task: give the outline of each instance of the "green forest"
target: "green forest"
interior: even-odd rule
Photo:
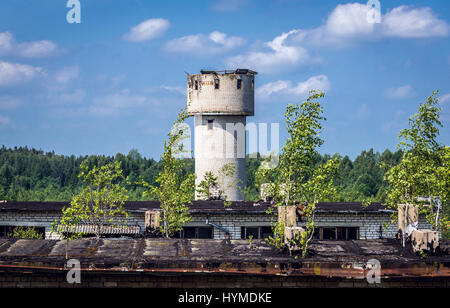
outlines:
[[[80,192],[83,187],[82,180],[78,178],[81,163],[86,160],[90,166],[101,166],[114,161],[120,162],[125,178],[121,184],[128,190],[129,200],[149,200],[143,196],[144,187],[135,184],[140,178],[152,185],[157,185],[156,178],[163,167],[162,162],[142,156],[137,150],[133,149],[127,154],[117,154],[113,156],[101,156],[97,155],[85,156],[66,156],[25,147],[8,148],[4,146],[0,150],[0,200],[19,201],[70,201],[74,195]],[[402,151],[393,152],[388,149],[381,153],[370,149],[362,151],[353,161],[348,157],[337,154],[331,155],[321,155],[317,153],[316,164],[321,164],[331,158],[338,158],[340,162],[338,174],[335,183],[338,192],[331,201],[369,201],[383,202],[386,197],[387,183],[384,179],[386,166],[391,167],[396,165],[401,161]],[[255,175],[264,158],[257,154],[257,158],[247,158],[246,193],[246,200],[259,201],[259,190]],[[194,173],[194,159],[187,159],[184,173]]]

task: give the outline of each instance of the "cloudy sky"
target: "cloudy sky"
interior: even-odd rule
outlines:
[[[225,69],[248,68],[259,72],[256,82],[256,114],[249,122],[280,123],[281,145],[286,137],[283,117],[286,104],[302,101],[310,89],[320,88],[326,92],[324,103],[327,120],[323,136],[326,141],[321,152],[348,155],[353,158],[363,149],[396,149],[398,131],[407,125],[408,118],[433,90],[440,89],[444,127],[441,131],[441,143],[450,144],[450,4],[449,0],[399,1],[381,0],[381,23],[368,22],[368,7],[365,1],[357,2],[314,0],[223,0],[205,1],[81,0],[81,24],[68,24],[66,1],[42,0],[38,1],[2,0],[0,4],[0,143],[9,147],[27,146],[66,155],[127,153],[134,147],[147,157],[159,158],[165,136],[178,112],[185,104],[186,72],[197,73],[202,69]]]

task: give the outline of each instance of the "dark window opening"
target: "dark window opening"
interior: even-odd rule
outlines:
[[[258,227],[243,227],[245,226],[241,227],[241,239],[249,239],[251,235],[253,240],[254,239],[264,239],[270,237],[268,236],[273,236],[272,228],[270,226]]]
[[[313,239],[320,240],[320,235],[321,231],[320,233],[320,228],[314,228]]]
[[[326,240],[336,240],[336,228],[323,228],[323,235],[322,233],[323,238],[321,239]]]
[[[13,232],[14,227],[12,226],[0,226],[0,237],[7,237],[8,235],[9,234]]]
[[[212,239],[213,237],[213,228],[211,227],[184,227],[182,231],[174,235],[176,237],[191,239]]]
[[[198,90],[198,82],[196,79],[195,84],[195,90]]]
[[[379,227],[379,238],[382,239],[383,237],[383,227],[381,224]]]
[[[272,227],[261,227],[261,235],[263,239],[269,238],[269,236],[273,236],[273,234]]]
[[[347,230],[347,240],[357,240],[359,237],[359,228],[355,227],[348,227]]]
[[[213,129],[213,125],[214,121],[213,120],[209,120],[207,121],[208,123],[208,130],[212,130]]]
[[[248,239],[251,237],[254,239],[259,239],[259,228],[257,227],[247,227],[245,231],[245,238]]]
[[[252,90],[254,90],[254,88],[255,84],[254,79],[252,79]]]
[[[219,79],[215,79],[215,89],[219,89]]]
[[[322,228],[317,228],[317,230],[314,235],[314,239],[325,240],[355,240],[359,239],[359,227],[320,227]]]
[[[238,156],[238,134],[237,130],[234,130],[234,157],[237,158]]]
[[[241,89],[242,87],[242,81],[243,80],[239,79],[237,81],[237,89]]]

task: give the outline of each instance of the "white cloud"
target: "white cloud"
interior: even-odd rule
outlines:
[[[34,41],[28,42],[17,43],[11,33],[7,31],[0,33],[0,54],[5,55],[11,55],[18,56],[26,58],[40,58],[49,57],[58,54],[60,50],[57,44],[49,40]]]
[[[343,5],[338,5],[329,16],[323,30],[328,34],[334,36],[347,37],[365,35],[370,34],[374,31],[375,23],[370,23],[366,20],[370,9],[366,4],[351,3]]]
[[[54,55],[58,53],[58,45],[52,41],[46,40],[41,41],[29,42],[19,44],[16,48],[18,52],[22,57],[29,58],[41,58],[48,57]]]
[[[385,93],[388,98],[393,99],[404,99],[411,98],[415,96],[415,91],[412,86],[408,85],[407,85],[396,88],[391,88],[386,90]]]
[[[279,70],[284,68],[306,63],[318,61],[318,59],[312,59],[309,55],[308,51],[304,48],[299,46],[289,46],[285,44],[286,40],[292,35],[297,33],[299,30],[292,30],[292,31],[285,33],[264,44],[267,51],[257,51],[239,55],[227,59],[227,65],[232,68],[250,68],[262,73],[271,72],[275,70]]]
[[[365,119],[369,112],[369,105],[367,104],[362,104],[358,109],[356,114],[356,118],[360,120]]]
[[[22,102],[19,98],[12,96],[6,95],[2,95],[4,96],[0,96],[0,109],[12,109],[16,108],[22,104]]]
[[[155,38],[163,34],[170,26],[170,22],[165,19],[159,18],[157,19],[150,19],[146,20],[135,26],[131,28],[130,32],[129,32],[123,36],[123,39],[133,42],[138,42],[147,41]]]
[[[250,0],[217,0],[212,4],[211,8],[216,11],[223,12],[234,12],[250,4]]]
[[[56,82],[60,83],[61,84],[66,84],[75,79],[79,76],[80,68],[79,66],[71,66],[69,67],[65,67],[57,72],[56,71],[55,78]]]
[[[271,96],[275,94],[278,96],[295,96],[301,98],[306,97],[311,90],[320,90],[326,92],[331,89],[331,85],[327,76],[325,75],[318,75],[309,78],[309,79],[303,82],[300,82],[295,85],[290,81],[278,80],[280,81],[271,82],[263,85],[256,90],[256,94],[259,99],[267,99]]]
[[[450,93],[446,94],[445,94],[439,97],[439,101],[442,105],[450,103]]]
[[[246,41],[239,37],[231,36],[231,37],[224,33],[218,31],[214,31],[207,35],[203,34],[190,35],[174,39],[167,42],[165,46],[166,50],[173,52],[178,52],[196,54],[203,55],[209,53],[216,53],[225,52],[239,46],[245,45]]]
[[[0,33],[0,54],[7,54],[11,52],[13,48],[14,44],[14,40],[12,34],[8,32],[4,32]]]
[[[9,126],[11,123],[11,119],[7,117],[1,116],[0,114],[0,127],[2,127]]]
[[[330,14],[323,25],[309,30],[299,30],[297,34],[291,38],[293,43],[308,45],[327,45],[335,47],[344,47],[352,44],[353,42],[361,40],[378,40],[384,37],[411,38],[440,37],[448,36],[450,27],[447,22],[436,17],[436,16],[429,7],[400,6],[393,9],[381,17],[381,23],[372,23],[368,22],[367,17],[370,9],[366,4],[356,3],[347,3],[349,4],[338,5]]]
[[[85,91],[81,89],[77,89],[72,92],[63,93],[59,94],[56,98],[59,102],[66,103],[82,103],[86,96],[86,91]]]
[[[126,89],[119,92],[111,95],[95,97],[93,100],[93,104],[89,107],[89,114],[96,116],[108,116],[121,115],[125,113],[131,109],[142,106],[147,100],[147,97],[141,95],[137,95],[131,94],[130,90]]]
[[[44,75],[45,71],[41,68],[23,64],[13,63],[8,62],[0,61],[0,86],[6,86],[13,85],[29,81],[39,75]]]
[[[440,37],[448,36],[450,29],[448,23],[443,20],[438,19],[429,7],[420,8],[411,6],[400,6],[395,8],[383,16],[382,24],[382,31],[383,35],[387,36],[409,38]]]
[[[161,85],[160,88],[167,91],[174,92],[184,95],[186,95],[186,89],[185,87],[177,86],[171,86]]]
[[[274,82],[270,82],[259,87],[258,87],[256,91],[256,95],[261,98],[266,98],[272,95],[272,94],[287,90],[289,88],[293,85],[290,81],[279,80]]]

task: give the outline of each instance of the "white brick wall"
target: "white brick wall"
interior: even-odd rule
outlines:
[[[316,227],[360,227],[360,239],[372,239],[380,237],[380,226],[383,227],[382,236],[385,238],[394,238],[397,231],[397,223],[391,224],[388,229],[384,229],[384,224],[390,222],[390,217],[389,213],[372,213],[368,214],[340,213],[317,213],[315,217]],[[241,239],[241,226],[253,227],[251,226],[271,226],[271,220],[277,217],[264,214],[243,214],[227,213],[225,214],[214,214],[209,216],[209,221],[226,229],[230,232],[231,239]],[[55,219],[59,219],[61,215],[56,212],[37,212],[0,212],[0,226],[26,226],[45,227],[46,239],[55,239],[60,238],[55,234],[51,234],[51,224]],[[139,225],[142,233],[145,229],[145,214],[142,212],[131,212],[126,224],[133,225]],[[195,214],[191,222],[185,226],[207,227],[206,220],[206,214]],[[213,235],[215,239],[225,239],[225,232],[214,227]],[[419,229],[425,229],[430,228],[424,217],[420,217],[419,224]],[[298,222],[299,227],[305,224],[303,222]]]
[[[45,227],[45,239],[60,239],[61,237],[57,234],[51,232],[51,225],[53,221],[60,219],[61,215],[57,212],[46,212],[26,211],[20,212],[0,212],[0,226],[11,226],[34,227]],[[145,217],[144,213],[137,213],[131,212],[127,220],[127,224],[132,225],[139,225],[142,233],[145,229]]]

